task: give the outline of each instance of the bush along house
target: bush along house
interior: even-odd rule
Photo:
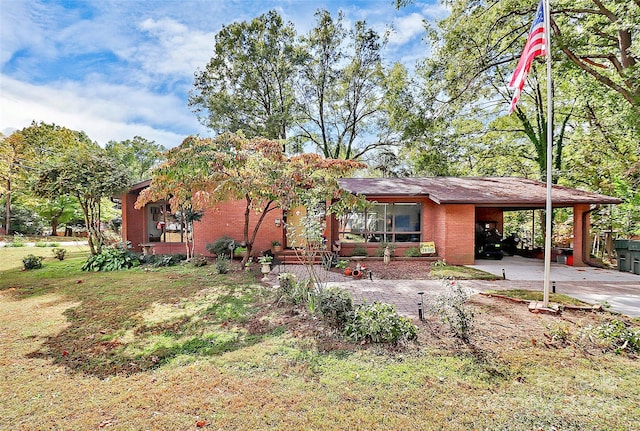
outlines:
[[[483,249],[479,233],[504,232],[504,212],[540,209],[545,208],[546,188],[544,183],[534,180],[511,177],[430,177],[426,178],[343,178],[338,181],[344,191],[365,196],[370,203],[366,209],[352,212],[340,217],[327,216],[325,236],[327,244],[339,245],[339,255],[346,256],[357,254],[373,256],[383,243],[392,245],[396,256],[401,256],[409,249],[419,250],[418,254],[446,260],[449,264],[473,264],[477,257],[497,257],[497,252]],[[183,253],[186,232],[179,213],[173,212],[166,201],[151,202],[140,209],[133,208],[137,197],[151,182],[147,181],[133,186],[122,198],[123,240],[130,241],[135,250],[146,249],[157,254]],[[621,203],[620,199],[566,187],[554,185],[552,192],[553,208],[571,208],[573,215],[573,240],[570,263],[576,266],[588,265],[590,216],[599,205]],[[205,246],[224,236],[241,241],[243,230],[244,202],[228,200],[206,210],[201,220],[193,223],[195,254],[208,254]],[[287,239],[287,228],[294,229],[306,212],[304,208],[278,209],[267,214],[254,241],[254,254],[271,249],[272,243],[281,243],[285,253],[296,245]]]

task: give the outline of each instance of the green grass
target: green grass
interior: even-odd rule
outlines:
[[[51,248],[37,247],[0,247],[0,272],[12,269],[23,267],[22,259],[29,254],[44,257],[43,268],[46,268],[49,264],[57,260],[52,253]],[[67,254],[65,260],[76,257],[80,257],[85,258],[88,254],[90,248],[86,245],[73,245],[61,247],[66,249],[68,253]]]
[[[508,290],[492,290],[485,292],[489,294],[497,294],[506,296],[512,298],[534,301],[543,301],[543,291],[536,291],[521,289],[510,289]],[[555,303],[563,305],[568,305],[585,306],[592,305],[564,294],[550,293],[549,296],[549,301]]]
[[[0,406],[3,429],[196,429],[197,422],[207,422],[203,429],[380,429],[498,429],[521,430],[544,429],[580,430],[589,429],[626,430],[640,419],[636,400],[640,397],[640,365],[636,359],[612,354],[584,355],[572,349],[549,349],[514,340],[500,342],[493,351],[436,344],[445,334],[433,334],[426,325],[421,325],[421,342],[401,350],[348,344],[302,312],[273,306],[270,290],[259,285],[244,271],[215,276],[211,267],[194,268],[188,265],[148,270],[143,268],[111,273],[81,273],[82,256],[63,261],[46,260],[43,269],[23,272],[14,267],[0,273],[0,378],[5,396]]]
[[[447,265],[441,266],[432,266],[430,269],[430,279],[448,279],[469,280],[473,279],[480,280],[494,280],[499,278],[487,272],[473,268],[463,266]]]

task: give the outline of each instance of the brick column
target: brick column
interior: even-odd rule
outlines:
[[[573,266],[580,267],[587,266],[585,261],[588,256],[589,237],[590,231],[590,215],[588,212],[591,207],[587,204],[578,204],[573,207],[574,216],[573,221],[574,230],[573,235]]]

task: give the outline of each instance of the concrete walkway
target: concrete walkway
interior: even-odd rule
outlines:
[[[633,317],[640,317],[640,275],[596,268],[580,268],[553,263],[551,271],[551,279],[556,282],[556,293],[563,293],[593,304],[602,303],[609,304],[611,310]],[[320,280],[328,285],[335,285],[350,291],[357,303],[379,301],[395,305],[399,313],[408,317],[417,317],[419,297],[418,292],[425,292],[425,302],[429,296],[442,292],[447,288],[441,280],[392,280],[366,279],[356,280],[338,273],[326,271],[318,265],[315,270]],[[493,281],[469,280],[460,282],[473,292],[513,289],[543,290],[544,266],[542,261],[517,257],[507,257],[501,261],[479,260],[472,267],[486,271],[501,277],[503,268],[507,278]],[[300,265],[289,265],[281,268],[275,268],[269,276],[270,282],[277,285],[277,272],[292,272],[299,278],[309,278],[306,269]]]

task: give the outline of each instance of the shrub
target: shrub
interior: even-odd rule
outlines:
[[[66,255],[67,251],[66,249],[62,248],[55,248],[51,250],[54,257],[61,261],[63,261]]]
[[[474,315],[473,310],[466,304],[471,295],[471,291],[455,281],[447,280],[443,280],[444,292],[434,296],[428,305],[428,311],[439,317],[442,323],[446,325],[454,336],[465,342],[470,342],[471,332],[473,327]]]
[[[225,274],[229,272],[229,259],[225,256],[227,255],[218,255],[215,266],[218,274]]]
[[[95,255],[91,255],[84,264],[81,269],[84,271],[115,271],[132,268],[139,264],[139,259],[134,253],[130,251],[128,245],[120,244],[115,246],[103,248],[101,253]]]
[[[352,254],[352,256],[368,256],[368,252],[366,248],[362,246],[357,246],[353,249]]]
[[[624,321],[615,319],[608,322],[603,323],[597,326],[587,328],[587,332],[591,335],[589,338],[597,344],[603,351],[612,351],[616,353],[628,352],[635,353],[640,352],[640,329],[628,326]]]
[[[338,287],[331,287],[320,290],[317,296],[317,312],[330,324],[337,327],[343,327],[351,317],[353,312],[353,303],[351,295],[348,291]]]
[[[17,234],[13,236],[13,239],[11,243],[6,244],[6,246],[11,247],[24,247],[26,246],[25,242],[24,237],[18,234]]]
[[[404,256],[407,257],[421,257],[422,255],[419,248],[417,247],[413,247],[406,249],[404,252]]]
[[[309,304],[311,300],[310,308],[313,313],[315,306],[315,292],[312,283],[308,280],[304,280],[298,281],[296,275],[289,273],[282,273],[277,277],[280,283],[276,293],[276,300],[278,304],[284,303],[294,305]]]
[[[36,242],[35,244],[35,248],[36,247],[42,248],[47,247],[47,243],[45,242]]]
[[[447,265],[445,260],[443,258],[442,260],[438,260],[431,263],[430,266],[433,268],[446,267]]]
[[[24,267],[25,270],[38,269],[42,267],[42,263],[43,257],[32,255],[34,254],[30,254],[26,256],[22,259]]]
[[[56,242],[50,242],[52,243],[47,243],[47,247],[53,247],[55,248],[60,247],[60,243]]]
[[[339,260],[336,265],[336,267],[340,269],[344,269],[348,267],[349,265],[349,260]]]
[[[154,267],[163,267],[172,266],[177,264],[186,259],[186,255],[182,254],[160,254],[158,255],[143,255],[139,257],[140,263]]]
[[[385,242],[381,242],[378,246],[374,252],[374,256],[379,257],[383,257],[384,255],[385,248],[388,247],[390,252],[390,256],[393,257],[395,256],[395,251],[397,247],[396,245],[389,243]]]
[[[356,308],[351,319],[345,325],[345,334],[355,341],[365,341],[377,343],[388,343],[395,344],[408,341],[413,340],[417,337],[417,330],[414,324],[408,319],[398,315],[394,306],[377,302],[370,304],[363,304]]]
[[[205,247],[207,251],[218,256],[224,255],[231,256],[231,245],[236,242],[228,236],[224,236],[219,238],[212,243],[207,243]]]
[[[191,263],[194,267],[200,267],[204,266],[208,264],[208,261],[206,257],[202,255],[197,255],[193,257],[192,256]]]

